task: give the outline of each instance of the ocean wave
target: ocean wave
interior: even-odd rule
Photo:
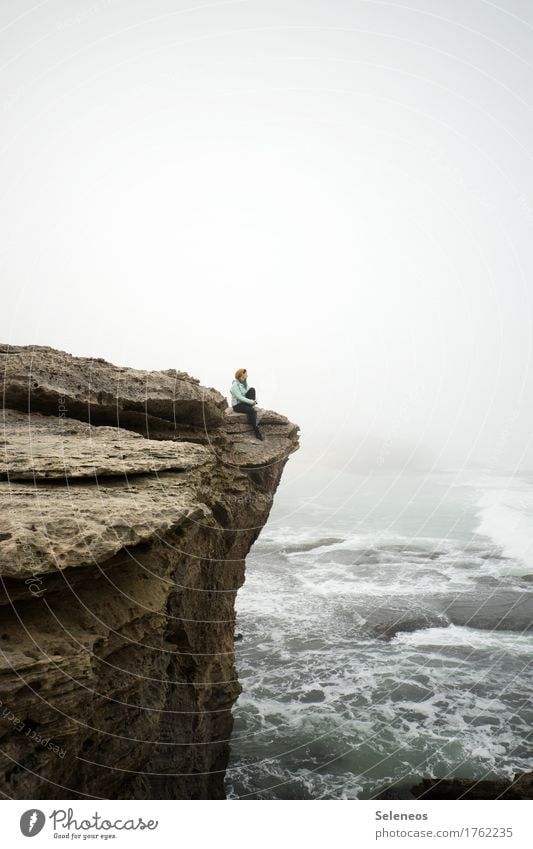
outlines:
[[[529,488],[522,490],[492,489],[480,495],[476,505],[478,518],[477,533],[487,536],[495,542],[509,561],[499,567],[499,571],[508,574],[522,575],[526,569],[530,573],[533,560],[533,491]]]

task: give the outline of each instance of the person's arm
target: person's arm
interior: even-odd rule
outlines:
[[[246,403],[252,405],[254,404],[254,400],[249,398],[245,395],[240,381],[236,380],[234,384],[234,394],[237,398],[239,402]]]

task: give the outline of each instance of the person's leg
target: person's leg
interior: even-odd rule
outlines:
[[[263,441],[264,437],[259,429],[257,421],[257,413],[255,407],[241,402],[233,407],[234,410],[247,413],[251,425],[257,438]],[[245,394],[248,398],[255,400],[256,396],[255,387],[250,387]]]
[[[254,431],[258,439],[265,440],[259,428],[257,418],[257,408],[252,408],[254,411],[254,421],[253,423]],[[254,400],[256,399],[256,391],[254,387],[250,387],[245,394],[246,396]]]
[[[247,414],[249,419],[250,423],[254,430],[257,426],[256,417],[257,419],[256,412],[253,406],[242,402],[234,406],[233,409],[238,412],[242,412]]]

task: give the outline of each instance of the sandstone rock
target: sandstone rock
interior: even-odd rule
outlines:
[[[0,448],[0,478],[13,480],[93,478],[114,475],[124,476],[148,472],[155,472],[171,469],[186,471],[210,459],[210,452],[202,446],[169,441],[143,439],[139,434],[121,428],[99,427],[75,420],[2,409]]]
[[[202,387],[197,380],[184,373],[172,369],[165,371],[143,371],[113,365],[100,358],[75,357],[67,353],[44,346],[11,346],[0,344],[0,360],[2,367],[3,407],[84,420],[96,424],[109,424],[146,432],[153,418],[154,425],[186,423],[208,428],[220,426],[223,421],[223,412],[227,405],[225,397],[215,390]]]
[[[294,446],[298,441],[298,427],[292,423],[285,417],[270,410],[264,410],[261,418],[260,429],[264,436],[264,442],[258,440],[249,424],[247,413],[236,413],[229,407],[225,412],[225,432],[230,436],[233,450],[233,461],[239,465],[250,467],[285,461],[286,457],[294,450]]]
[[[0,791],[9,798],[56,799],[89,798],[222,798],[232,724],[231,708],[241,689],[234,666],[235,596],[245,577],[245,557],[268,517],[285,462],[298,447],[298,426],[269,410],[262,419],[266,442],[255,440],[242,416],[226,410],[225,398],[182,372],[141,372],[39,346],[0,348],[5,373],[0,492],[0,740]]]
[[[157,477],[138,478],[132,483],[116,480],[107,480],[96,487],[90,486],[62,487],[41,485],[33,487],[20,483],[0,482],[0,502],[2,509],[0,520],[0,570],[4,577],[25,577],[104,561],[120,550],[162,535],[170,528],[178,526],[187,519],[199,521],[210,511],[207,507],[198,503],[194,492],[183,477],[161,475]]]

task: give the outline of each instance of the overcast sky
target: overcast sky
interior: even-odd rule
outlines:
[[[302,428],[302,459],[365,462],[377,450],[382,465],[417,458],[441,468],[480,464],[511,469],[533,469],[532,323],[533,219],[533,6],[526,0],[387,0],[243,0],[207,3],[196,0],[4,0],[0,6],[1,220],[2,342],[45,345],[142,369],[183,369],[226,394],[236,368],[246,366],[261,406],[286,414]]]

